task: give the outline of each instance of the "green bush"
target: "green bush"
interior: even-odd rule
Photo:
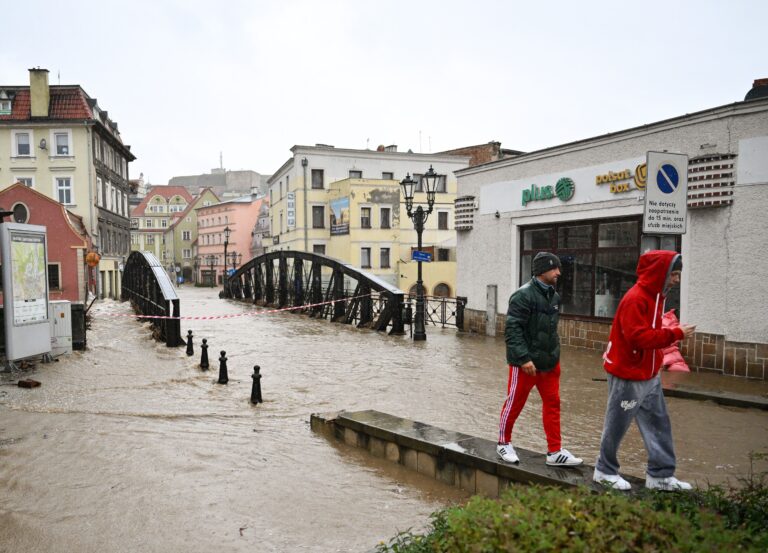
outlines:
[[[585,488],[571,489],[514,486],[509,488],[498,501],[474,496],[466,506],[444,509],[432,515],[431,532],[423,535],[406,532],[397,535],[387,544],[380,545],[377,551],[394,553],[455,552],[481,553],[505,551],[593,551],[597,552],[642,551],[684,552],[695,551],[768,551],[768,531],[766,527],[766,488],[763,482],[755,482],[754,488],[731,493],[721,488],[690,494],[654,492],[632,497],[616,493],[596,494]]]

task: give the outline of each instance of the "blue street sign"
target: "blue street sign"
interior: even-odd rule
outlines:
[[[656,180],[659,188],[664,194],[670,194],[676,190],[679,184],[679,176],[677,170],[674,165],[668,163],[662,165],[657,172]]]
[[[432,253],[416,250],[412,251],[412,260],[416,261],[427,262],[431,262],[432,257]]]
[[[228,269],[227,271],[227,275],[230,276],[231,276],[236,272],[235,269]]]

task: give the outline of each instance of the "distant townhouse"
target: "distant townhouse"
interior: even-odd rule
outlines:
[[[184,282],[195,281],[195,266],[196,246],[198,235],[197,208],[218,204],[220,200],[211,189],[204,189],[192,201],[187,207],[185,211],[171,216],[172,223],[164,235],[164,252],[162,256],[173,268],[177,276],[181,276]]]
[[[409,174],[418,181],[431,166],[440,176],[434,209],[427,222],[423,236],[423,249],[432,253],[434,262],[423,265],[424,286],[428,295],[455,295],[456,268],[455,261],[456,234],[453,225],[454,201],[457,195],[457,182],[453,172],[468,167],[469,155],[399,153],[396,146],[381,147],[376,150],[343,149],[325,145],[307,146],[298,145],[291,148],[292,155],[269,180],[272,244],[267,247],[268,251],[291,249],[325,254],[362,268],[407,291],[415,290],[417,264],[411,260],[411,251],[417,246],[417,236],[411,221],[407,216],[399,182]],[[426,205],[426,193],[418,187],[413,204]]]
[[[252,232],[267,199],[254,194],[207,206],[197,207],[198,232],[197,249],[197,258],[200,274],[195,276],[195,281],[210,285],[223,283],[223,274],[229,269],[234,269],[251,258]]]
[[[0,189],[19,182],[57,201],[81,218],[93,241],[92,247],[101,255],[97,275],[101,296],[120,297],[120,265],[129,253],[130,230],[128,205],[129,185],[129,163],[136,159],[129,146],[123,143],[117,124],[80,85],[49,85],[47,69],[29,69],[30,86],[0,85]]]
[[[171,257],[165,243],[166,232],[172,225],[175,218],[185,212],[189,206],[193,202],[193,198],[184,187],[176,186],[154,186],[147,193],[143,200],[131,213],[131,250],[150,252],[155,255],[165,266],[171,262]]]

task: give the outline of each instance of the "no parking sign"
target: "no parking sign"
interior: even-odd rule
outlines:
[[[645,207],[643,225],[643,232],[647,234],[684,234],[686,230],[687,213],[688,163],[688,155],[663,152],[647,152],[647,180],[645,196]]]

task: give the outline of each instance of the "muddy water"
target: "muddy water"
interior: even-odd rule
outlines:
[[[119,314],[129,313],[125,304],[106,301],[96,305],[88,352],[74,354],[24,374],[44,383],[40,388],[25,391],[14,386],[18,375],[0,377],[0,551],[334,551],[364,551],[401,530],[426,524],[429,513],[443,505],[464,500],[464,494],[313,434],[308,426],[309,413],[372,408],[494,440],[505,379],[502,340],[428,328],[428,341],[419,343],[285,313],[182,323],[195,332],[195,357],[185,357],[183,348],[169,349],[149,339],[147,327]],[[670,399],[679,463],[679,475],[702,483],[743,475],[749,468],[748,452],[768,448],[768,413],[718,406],[711,403]],[[593,462],[598,449],[606,386],[596,353],[566,349],[563,361],[563,431],[567,448]],[[252,310],[249,305],[224,302],[208,289],[181,288],[182,312],[186,315],[240,314]],[[516,427],[515,443],[536,450],[544,450],[539,401],[534,392]],[[201,337],[209,338],[212,367],[220,349],[227,350],[230,385],[215,385],[216,370],[203,374],[196,367]],[[640,437],[633,429],[622,449],[625,471],[642,476],[644,457]],[[265,403],[254,408],[249,402],[252,366],[260,364]],[[766,393],[764,384],[750,384],[743,391]],[[708,386],[718,387],[723,380],[709,379]]]

